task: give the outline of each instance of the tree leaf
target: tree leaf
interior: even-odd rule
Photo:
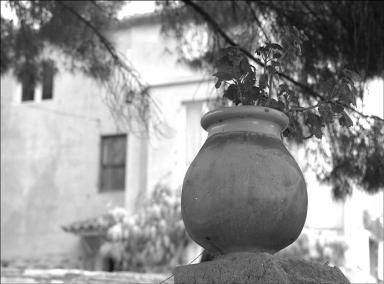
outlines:
[[[232,84],[232,85],[229,86],[224,93],[223,96],[224,97],[228,98],[230,100],[236,102],[234,101],[239,100],[239,96],[237,86]]]
[[[225,81],[232,80],[233,78],[233,74],[228,72],[219,71],[212,75],[223,81]]]
[[[336,103],[335,104],[331,104],[331,108],[333,112],[337,113],[341,113],[344,109],[345,108],[341,105]]]
[[[254,99],[258,99],[261,95],[262,94],[262,90],[258,87],[256,86],[252,86],[251,90],[250,88],[250,93]]]
[[[220,88],[222,81],[223,80],[219,79],[218,80],[215,85],[216,90],[217,89]]]
[[[249,63],[247,58],[244,57],[240,62],[240,64],[239,68],[241,73],[244,74],[249,73],[247,72],[252,72],[252,70]]]
[[[280,45],[276,43],[267,43],[267,47],[269,47],[269,48],[281,51],[283,50],[283,47]]]
[[[342,72],[345,76],[349,78],[355,82],[361,82],[362,80],[361,76],[358,73],[348,69],[344,69]]]
[[[277,109],[282,110],[280,111],[284,111],[286,107],[285,103],[283,101],[279,100],[278,99]]]
[[[318,106],[318,110],[321,116],[325,122],[329,123],[333,121],[333,113],[331,107],[328,105],[323,105],[325,104]]]
[[[289,90],[289,86],[285,83],[279,85],[279,90],[283,92],[287,92]]]
[[[309,111],[306,115],[307,119],[306,119],[305,123],[309,128],[310,132],[320,139],[322,138],[322,132],[323,122],[322,118],[318,115],[314,113],[310,112]]]
[[[322,138],[322,131],[320,127],[315,127],[311,129],[312,132],[315,136],[316,137],[320,139]]]
[[[266,51],[266,48],[263,46],[261,46],[256,49],[256,53],[259,57],[262,53],[263,55]]]
[[[268,65],[267,68],[267,70],[269,74],[273,74],[277,73],[277,72],[274,66],[272,65]]]
[[[255,85],[256,80],[255,73],[252,71],[248,73],[247,74],[243,81],[244,84],[246,89],[248,89]]]
[[[259,79],[259,86],[262,90],[263,89],[268,86],[268,75],[266,74],[262,74]]]
[[[339,119],[340,125],[342,126],[349,127],[353,126],[353,122],[349,116],[344,110],[342,113],[342,115]]]

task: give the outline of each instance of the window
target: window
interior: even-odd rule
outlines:
[[[123,191],[125,188],[125,179],[126,157],[126,152],[127,138],[126,133],[122,135],[104,136],[101,139],[101,160],[100,183],[100,192],[115,191]]]
[[[378,276],[378,242],[377,242],[371,238],[369,238],[369,247],[370,265],[370,274],[375,277],[377,278]]]
[[[46,60],[42,62],[40,71],[33,71],[29,70],[24,73],[21,81],[22,85],[22,102],[29,101],[35,101],[36,86],[41,86],[42,93],[41,91],[41,99],[44,100],[51,99],[53,98],[54,76],[57,70],[55,67],[54,62],[50,60]],[[37,76],[37,72],[39,75]]]
[[[33,101],[35,96],[35,93],[36,81],[33,75],[27,72],[23,74],[22,81],[22,101]]]
[[[55,72],[55,69],[53,64],[51,61],[47,61],[43,63],[42,74],[42,99],[44,100],[53,98],[53,85],[54,81],[53,80]]]

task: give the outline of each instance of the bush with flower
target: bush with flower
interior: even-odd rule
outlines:
[[[345,241],[344,237],[334,232],[304,230],[296,242],[295,242],[288,247],[277,253],[280,256],[292,258],[303,259],[309,261],[314,261],[322,263],[328,263],[340,267],[344,267],[345,263],[345,254],[348,247],[347,243]]]
[[[107,242],[104,246],[104,252],[113,258],[116,264],[117,270],[127,270],[141,272],[163,272],[168,271],[177,265],[182,263],[183,257],[183,252],[190,242],[190,240],[185,230],[181,215],[180,198],[180,191],[174,191],[163,185],[156,186],[149,199],[145,201],[142,209],[134,215],[129,215],[124,209],[116,208],[109,212],[115,216],[116,224],[110,228],[107,233]]]

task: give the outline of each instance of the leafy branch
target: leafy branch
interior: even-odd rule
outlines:
[[[204,21],[206,21],[210,28],[212,29],[226,41],[229,45],[233,47],[237,47],[240,51],[259,66],[264,67],[264,63],[257,58],[251,53],[247,50],[236,43],[231,38],[220,26],[203,8],[194,2],[190,0],[182,0],[183,3],[193,9],[197,14],[201,16]],[[299,82],[291,77],[292,76],[287,75],[280,71],[275,72],[279,77],[284,79],[291,83],[295,86],[300,88],[303,92],[319,100],[326,101],[326,98],[308,86]],[[374,115],[366,115],[349,105],[343,105],[347,109],[354,112],[360,116],[366,118],[372,118],[372,119],[384,122],[384,119],[381,118]]]
[[[355,82],[360,80],[359,75],[351,70],[344,70],[341,79],[333,85],[329,82],[325,86],[327,90],[326,95],[323,100],[318,101],[316,104],[304,107],[300,105],[298,94],[285,83],[281,84],[277,87],[275,83],[279,81],[279,74],[284,66],[294,63],[301,52],[301,42],[306,39],[297,30],[293,29],[292,31],[286,33],[282,40],[282,45],[275,43],[268,43],[256,49],[256,55],[263,65],[263,70],[261,74],[257,76],[255,67],[249,63],[248,59],[241,51],[238,47],[228,47],[221,50],[219,52],[216,64],[217,71],[214,75],[218,80],[214,87],[219,88],[224,82],[224,92],[223,97],[230,101],[235,105],[255,105],[268,107],[277,109],[287,114],[292,119],[292,112],[300,112],[305,113],[304,117],[305,119],[304,123],[308,128],[310,135],[302,139],[307,139],[313,136],[321,138],[323,134],[323,128],[327,124],[332,123],[337,119],[340,125],[346,127],[352,126],[353,122],[345,110],[347,107],[356,106],[356,99],[358,92],[355,86]],[[291,132],[285,132],[286,136],[290,133],[296,133],[295,129],[291,129]],[[294,126],[291,122],[290,127],[294,128]]]
[[[116,122],[121,122],[124,126],[128,125],[130,128],[134,128],[132,121],[134,116],[139,119],[140,123],[139,132],[147,133],[149,129],[149,123],[150,117],[153,121],[152,126],[157,133],[164,134],[164,122],[162,117],[161,110],[157,107],[155,102],[149,94],[147,84],[142,79],[138,73],[125,57],[119,54],[109,39],[107,39],[95,25],[73,7],[62,1],[54,1],[60,6],[72,14],[92,32],[103,46],[112,59],[112,63],[114,68],[112,72],[106,77],[96,69],[93,74],[98,80],[102,82],[108,91],[109,95],[105,97],[105,102],[110,109],[113,116]],[[109,18],[114,15],[106,10],[95,1],[90,1],[101,13],[108,14]],[[124,101],[130,105],[130,109],[125,106]],[[153,105],[152,111],[149,111],[149,104]]]
[[[70,12],[77,18],[82,22],[95,34],[111,56],[114,60],[116,64],[120,64],[121,60],[117,54],[113,46],[100,32],[97,28],[92,25],[93,24],[75,10],[75,9],[68,5],[66,5],[64,1],[56,1],[56,4],[57,3]],[[96,5],[98,4],[92,1],[93,4],[100,9],[100,6]]]

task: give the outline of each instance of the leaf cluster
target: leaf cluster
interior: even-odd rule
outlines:
[[[354,183],[370,193],[376,193],[384,188],[384,128],[384,123],[379,121],[371,121],[368,126],[361,123],[361,119],[356,119],[356,124],[354,128],[347,128],[339,129],[332,125],[327,126],[329,134],[335,139],[329,140],[334,150],[330,156],[334,168],[329,172],[322,169],[318,175],[319,179],[332,184],[332,188],[333,194],[336,199],[341,199],[345,198],[346,193],[352,193]]]
[[[373,192],[384,189],[382,174],[380,163],[383,159],[383,135],[374,131],[371,118],[378,122],[384,130],[383,119],[351,110],[342,105],[353,101],[353,96],[338,96],[341,92],[348,93],[340,80],[346,75],[339,71],[345,68],[358,71],[363,80],[356,85],[357,80],[353,77],[354,85],[358,90],[358,98],[363,100],[363,87],[369,80],[382,77],[384,70],[383,58],[384,24],[383,1],[222,1],[192,1],[182,0],[179,9],[167,9],[164,1],[158,1],[166,12],[162,20],[162,27],[175,35],[180,45],[190,43],[182,40],[186,24],[207,25],[210,40],[208,53],[193,61],[193,66],[202,69],[211,70],[216,61],[213,55],[217,55],[219,49],[227,45],[238,46],[243,50],[251,50],[265,42],[279,42],[284,47],[282,37],[287,35],[286,27],[295,26],[307,36],[308,40],[302,39],[300,62],[284,64],[284,74],[289,76],[303,87],[296,88],[287,80],[277,83],[274,94],[279,92],[278,87],[283,84],[283,89],[291,91],[291,108],[300,104],[302,108],[315,107],[308,110],[287,112],[290,123],[284,134],[290,142],[305,143],[305,138],[314,136],[314,130],[330,143],[324,143],[323,139],[311,139],[310,143],[316,143],[318,152],[315,157],[330,160],[329,167],[323,168],[321,163],[313,162],[310,166],[316,169],[322,168],[320,182],[324,176],[332,176],[328,180],[334,187],[334,195],[338,200],[350,194],[356,183],[349,182],[353,179],[364,191]],[[359,141],[363,138],[371,143],[364,147],[358,147]],[[352,116],[354,127],[344,127],[352,122],[347,118]],[[222,82],[222,91],[229,87],[227,82]],[[351,84],[347,84],[351,93],[355,92]],[[309,112],[317,116],[306,119]],[[360,126],[360,122],[369,127],[364,129]],[[325,96],[334,92],[337,97]],[[349,139],[340,139],[344,134]],[[308,130],[312,121],[312,131]],[[321,98],[308,89],[315,91]],[[344,117],[342,110],[349,116]],[[340,98],[340,106],[336,97]],[[369,145],[379,145],[374,148]],[[328,123],[331,119],[335,123]],[[291,53],[297,58],[297,54]]]
[[[309,106],[302,106],[297,91],[286,82],[279,83],[281,73],[285,67],[296,62],[301,53],[301,44],[307,38],[293,27],[282,39],[281,44],[275,43],[268,43],[257,48],[255,52],[264,67],[260,71],[249,62],[247,58],[236,45],[219,50],[215,64],[217,71],[213,76],[217,77],[216,88],[224,87],[223,97],[236,105],[253,105],[274,108],[287,114],[289,118],[293,118],[295,112],[303,112],[305,125],[309,134],[306,138],[314,136],[318,138],[322,137],[325,125],[337,121],[342,127],[349,127],[354,124],[345,109],[356,105],[356,100],[358,93],[355,83],[361,80],[359,74],[347,69],[343,70],[339,80],[335,81],[330,80],[324,83],[325,99],[320,100]],[[291,122],[288,128],[284,133],[285,137],[298,134],[294,121]]]

